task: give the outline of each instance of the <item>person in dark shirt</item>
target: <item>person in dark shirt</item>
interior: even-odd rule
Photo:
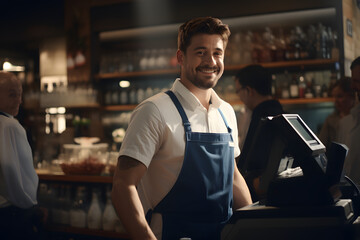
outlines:
[[[252,155],[250,158],[249,154],[252,147],[253,147],[255,134],[260,134],[261,142],[264,143],[271,141],[271,134],[267,134],[268,129],[264,128],[259,128],[261,124],[261,119],[265,118],[269,116],[274,116],[285,113],[279,101],[273,99],[271,92],[272,80],[271,73],[265,68],[260,65],[254,64],[243,68],[235,75],[235,83],[236,91],[244,105],[252,112],[251,120],[241,152],[241,153],[237,160],[237,165],[240,171],[243,175],[247,183],[251,193],[253,201],[258,201],[259,197],[257,191],[257,187],[261,173],[265,169],[267,164],[266,159]],[[266,148],[266,144],[259,144],[256,145],[261,147]],[[259,152],[264,151],[269,151],[269,149],[257,149]]]

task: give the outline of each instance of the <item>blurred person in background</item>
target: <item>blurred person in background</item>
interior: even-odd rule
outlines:
[[[43,217],[43,212],[35,206],[37,202],[38,177],[34,169],[32,152],[27,138],[25,130],[14,117],[18,114],[19,109],[22,99],[22,85],[19,79],[12,73],[0,71],[0,239],[39,239],[42,237],[41,224]]]
[[[332,141],[337,141],[338,139],[339,123],[342,118],[350,114],[350,109],[354,106],[355,100],[355,95],[354,91],[351,86],[351,77],[343,77],[334,84],[331,91],[331,95],[334,99],[335,111],[327,117],[321,129],[319,134],[319,138],[324,145],[325,145],[328,150]]]
[[[260,124],[262,118],[265,118],[269,116],[274,116],[285,113],[278,100],[273,99],[271,91],[272,83],[272,76],[268,69],[256,64],[252,64],[245,67],[238,71],[235,77],[235,89],[241,100],[244,104],[251,112],[251,116],[249,128],[247,132],[243,147],[242,147],[240,156],[237,160],[237,166],[244,177],[250,190],[253,201],[258,201],[257,187],[259,178],[268,163],[261,158],[254,158],[250,159],[247,157],[252,146],[255,134]],[[267,137],[266,133],[261,134],[264,141],[266,141]],[[263,149],[259,149],[259,151],[263,151]]]
[[[345,144],[349,149],[348,154],[345,160],[344,167],[344,171],[347,176],[351,179],[358,185],[360,185],[360,127],[360,106],[359,102],[360,94],[360,57],[357,57],[352,63],[350,67],[351,71],[351,85],[356,94],[356,99],[355,106],[351,109],[350,114],[340,120],[339,129],[339,142]]]

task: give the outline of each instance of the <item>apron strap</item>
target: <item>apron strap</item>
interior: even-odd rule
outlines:
[[[188,119],[184,110],[179,101],[175,95],[171,90],[167,90],[169,91],[164,92],[169,95],[169,96],[172,100],[176,107],[182,119],[185,131],[186,132],[191,132],[191,128],[190,123]]]
[[[3,116],[10,117],[8,116],[4,113],[0,111],[0,115],[5,115]]]
[[[232,130],[229,126],[224,115],[220,109],[219,107],[218,110],[223,119],[224,122],[228,130],[228,134],[229,132],[231,135],[232,131]]]

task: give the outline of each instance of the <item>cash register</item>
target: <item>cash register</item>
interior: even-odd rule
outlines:
[[[264,151],[255,147],[248,153],[257,152],[253,156],[266,158],[267,166],[259,180],[259,189],[263,194],[261,200],[249,206],[237,210],[222,231],[222,240],[249,239],[350,239],[347,234],[351,234],[346,228],[354,221],[355,217],[351,199],[341,199],[341,192],[339,188],[340,179],[344,177],[342,171],[345,158],[348,150],[346,146],[338,143],[333,143],[327,153],[325,147],[322,143],[301,118],[298,114],[284,114],[273,117],[268,117],[262,121],[257,132],[260,134],[255,135],[254,146],[263,147],[269,151]],[[271,141],[264,142],[261,136],[261,129],[267,128],[265,132],[271,135]]]

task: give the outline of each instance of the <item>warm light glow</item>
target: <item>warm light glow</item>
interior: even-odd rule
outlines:
[[[49,108],[49,113],[52,114],[56,114],[57,112],[57,108]]]
[[[57,132],[60,133],[64,132],[66,129],[66,120],[65,115],[58,115],[57,120],[58,125],[57,128]]]
[[[126,88],[130,86],[130,82],[126,80],[123,80],[119,82],[119,86],[123,88]]]
[[[66,108],[64,107],[58,107],[57,109],[57,113],[62,114],[64,114],[66,112]]]
[[[23,66],[16,66],[11,64],[10,62],[6,61],[3,64],[3,70],[8,71],[17,72],[21,72],[25,70],[25,67]]]

